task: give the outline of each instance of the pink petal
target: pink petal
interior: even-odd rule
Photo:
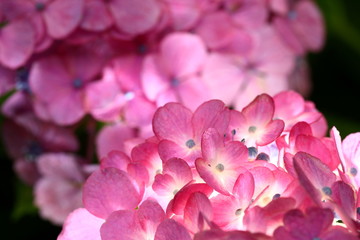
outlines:
[[[63,230],[58,237],[57,240],[75,240],[73,239],[82,240],[101,240],[100,233],[100,228],[104,221],[103,219],[96,217],[89,212],[84,208],[79,208],[71,213],[67,218],[63,226]]]
[[[326,145],[321,142],[320,139],[316,138],[312,136],[299,135],[296,139],[296,144],[295,144],[298,151],[301,151],[306,152],[319,159],[325,164],[332,170],[336,169],[338,163],[333,163],[331,154],[329,150],[326,146]]]
[[[68,214],[77,208],[82,207],[82,197],[80,185],[83,182],[78,182],[71,179],[62,178],[57,176],[46,176],[37,181],[35,185],[34,192],[35,198],[34,200],[35,204],[39,209],[41,216],[49,220],[53,223],[57,225],[62,225]]]
[[[85,206],[90,212],[99,217],[105,219],[114,211],[124,209],[135,209],[142,198],[139,193],[126,173],[115,168],[107,168],[105,169],[95,171],[87,180],[83,189],[83,202]]]
[[[230,105],[233,101],[241,86],[244,83],[245,79],[244,73],[242,68],[238,66],[236,60],[226,55],[221,54],[217,53],[211,53],[206,59],[204,64],[202,76],[202,80],[205,86],[209,91],[212,98],[220,99],[226,103]]]
[[[212,49],[215,49],[223,47],[230,43],[233,37],[236,28],[232,26],[230,17],[227,13],[218,11],[220,12],[215,12],[204,16],[199,24],[196,29],[196,31],[204,41],[207,46]],[[224,24],[218,24],[219,22]]]
[[[79,91],[73,91],[68,93],[68,95],[56,98],[48,105],[48,110],[50,115],[52,119],[56,124],[64,126],[73,124],[79,121],[83,117],[84,117],[86,113],[83,100],[84,99],[83,92]]]
[[[115,24],[121,31],[131,35],[142,34],[154,27],[157,22],[158,22],[160,14],[160,5],[156,1],[152,0],[145,0],[147,1],[139,0],[134,0],[130,2],[126,0],[116,0],[109,3],[111,13],[112,13],[115,23]]]
[[[177,103],[169,103],[164,106],[159,108],[155,113],[153,120],[153,129],[155,134],[160,140],[163,139],[171,140],[179,144],[184,146],[187,141],[193,137],[193,134],[191,122],[192,112],[188,109]]]
[[[186,204],[188,199],[191,195],[191,194],[195,192],[199,192],[203,193],[207,196],[211,196],[210,195],[213,191],[213,189],[206,184],[200,183],[196,184],[193,184],[187,185],[180,190],[174,197],[171,210],[177,215],[182,215]]]
[[[301,55],[305,53],[306,49],[305,48],[298,37],[297,37],[296,33],[293,28],[292,29],[288,19],[285,19],[280,17],[276,17],[274,20],[274,25],[275,29],[282,38],[285,43],[286,44],[291,48],[294,53]]]
[[[309,48],[310,50],[315,51],[320,50],[324,43],[325,34],[323,18],[321,13],[318,7],[313,2],[307,1],[299,2],[296,7],[297,18],[292,22],[292,26],[297,35],[305,46]]]
[[[82,182],[84,179],[83,173],[81,171],[80,166],[77,159],[74,155],[63,153],[47,153],[39,156],[37,160],[37,165],[42,175],[49,177],[56,177],[64,179],[68,179],[74,181]]]
[[[248,105],[242,110],[242,112],[249,123],[253,125],[254,126],[263,126],[265,125],[272,120],[274,112],[274,102],[272,98],[268,95],[266,94],[262,94],[257,97]]]
[[[119,151],[113,150],[115,151],[111,151],[101,159],[101,169],[103,169],[111,167],[116,168],[120,170],[126,171],[128,165],[131,161],[131,159],[124,153]]]
[[[316,203],[320,205],[322,199],[320,191],[324,192],[324,188],[330,188],[333,183],[335,182],[336,178],[335,174],[322,162],[318,159],[305,152],[298,152],[294,157],[294,168],[298,176],[300,183]]]
[[[293,91],[284,91],[274,96],[275,112],[275,117],[278,118],[282,119],[286,122],[287,119],[294,117],[300,114],[304,111],[305,106],[305,102],[302,96],[299,94]]]
[[[84,29],[92,31],[102,31],[106,29],[111,26],[113,22],[110,14],[104,2],[96,0],[88,0],[86,1],[85,2],[84,9],[83,18],[81,22],[81,27]]]
[[[64,38],[73,31],[77,27],[80,22],[82,18],[83,4],[84,6],[83,0],[74,1],[72,0],[55,0],[48,5],[45,10],[43,14],[49,35],[55,38]]]
[[[14,69],[24,65],[31,55],[34,49],[35,41],[35,33],[33,27],[30,22],[29,22],[24,19],[22,20],[11,21],[8,25],[1,29],[0,42],[0,62],[5,66]]]
[[[109,125],[102,128],[100,132],[98,134],[96,141],[97,150],[97,154],[100,159],[105,156],[110,152],[113,150],[123,151],[124,149],[124,141],[135,137],[135,133],[134,130],[128,127],[121,123],[110,125]]]
[[[223,102],[218,100],[211,100],[202,104],[198,108],[194,113],[192,119],[192,124],[194,131],[194,136],[200,139],[202,135],[207,129],[212,128],[216,129],[220,134],[225,134],[229,124],[230,118],[230,112]]]
[[[125,116],[126,120],[129,125],[134,127],[151,125],[152,120],[154,114],[156,110],[156,107],[154,103],[149,101],[148,99],[140,95],[141,96],[135,96],[132,100],[128,101],[124,108]],[[138,109],[143,109],[139,113]],[[127,92],[125,95],[126,96]]]
[[[246,171],[245,172],[240,174],[237,179],[234,186],[232,193],[243,202],[246,203],[250,203],[252,198],[253,198],[255,187],[255,181],[253,176],[250,172]]]
[[[197,35],[188,33],[173,33],[166,36],[160,45],[160,53],[162,57],[162,62],[167,70],[167,74],[168,73],[175,77],[181,78],[191,74],[197,73],[200,69],[204,62],[207,52],[204,44],[201,39]]]
[[[163,174],[168,174],[170,175],[177,180],[184,183],[184,185],[188,183],[193,180],[191,170],[188,164],[183,160],[179,158],[172,158],[165,162],[163,166]]]
[[[191,240],[190,234],[189,233],[184,226],[171,219],[167,219],[161,223],[158,227],[155,236],[154,240]]]
[[[141,233],[141,228],[140,224],[137,219],[134,211],[130,210],[120,210],[112,213],[107,218],[105,223],[101,227],[100,231],[102,240],[135,240],[136,237],[140,237]]]
[[[259,139],[256,140],[256,144],[260,146],[263,146],[268,144],[272,142],[278,138],[282,132],[284,128],[284,121],[279,119],[278,119],[270,122],[263,131]]]
[[[35,93],[38,98],[46,102],[50,102],[55,97],[63,97],[64,95],[68,95],[71,87],[71,77],[64,67],[63,63],[60,58],[53,56],[43,58],[35,62],[32,67],[29,77],[29,82],[31,90]]]
[[[176,31],[187,30],[193,27],[197,22],[201,16],[202,11],[201,7],[201,1],[184,0],[178,1],[180,0],[168,0],[167,3],[169,9],[168,9],[170,16],[171,20],[171,24],[174,30]]]
[[[153,101],[157,99],[161,93],[162,93],[168,89],[170,84],[168,79],[169,77],[163,69],[159,66],[159,58],[156,56],[150,55],[146,57],[145,57],[141,74],[141,81],[144,92],[144,93],[148,99]]]
[[[332,199],[344,213],[347,216],[341,216],[341,218],[345,223],[346,224],[348,223],[345,218],[356,219],[355,212],[356,207],[355,202],[355,193],[353,189],[347,184],[344,182],[340,181],[336,181],[332,186],[331,188],[332,192]]]

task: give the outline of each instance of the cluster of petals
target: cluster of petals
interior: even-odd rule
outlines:
[[[272,97],[267,94],[259,95],[240,111],[230,109],[220,100],[206,101],[193,111],[178,103],[167,103],[156,111],[152,123],[154,135],[138,144],[128,152],[110,151],[101,159],[100,168],[94,171],[86,181],[83,188],[83,207],[73,211],[67,218],[57,240],[88,239],[92,240],[141,239],[199,240],[206,239],[272,239],[276,240],[319,239],[359,239],[360,209],[357,153],[360,139],[356,132],[342,140],[336,128],[331,129],[331,137],[317,135],[328,127],[323,117],[310,102],[304,101],[297,93],[286,91]],[[276,104],[276,100],[288,96],[294,101],[301,98],[304,104],[288,105]],[[283,119],[279,116],[286,112],[290,113]]]
[[[324,42],[324,23],[320,12],[313,0],[103,0],[1,0],[0,11],[0,95],[8,96],[1,111],[8,119],[6,129],[3,134],[10,155],[14,160],[14,167],[19,176],[27,183],[36,186],[38,181],[47,176],[38,162],[42,154],[50,154],[51,158],[62,158],[64,153],[77,164],[66,166],[80,168],[84,178],[91,172],[82,169],[92,162],[94,153],[100,159],[112,150],[123,151],[129,155],[133,147],[153,135],[152,126],[156,137],[153,143],[160,149],[158,153],[161,159],[176,158],[183,160],[193,169],[199,167],[199,176],[195,174],[192,178],[199,178],[216,169],[217,164],[230,164],[235,170],[229,173],[227,169],[221,175],[234,182],[235,174],[241,169],[234,163],[237,158],[221,163],[213,159],[213,154],[201,152],[213,144],[222,151],[219,155],[225,158],[236,152],[243,154],[244,150],[237,149],[239,144],[220,143],[220,136],[226,134],[226,140],[239,141],[245,138],[245,144],[265,149],[284,129],[288,132],[297,121],[306,121],[311,125],[314,136],[322,136],[326,130],[324,118],[299,95],[293,92],[275,98],[265,111],[269,114],[257,120],[254,114],[263,110],[249,107],[241,112],[230,111],[224,105],[240,110],[247,105],[249,100],[264,92],[273,96],[284,90],[293,89],[305,95],[310,91],[310,86],[305,58],[308,52],[321,50]],[[55,210],[42,215],[57,224],[61,224],[61,218],[56,213],[60,200],[37,201],[39,191],[35,188],[35,202],[41,212],[52,204]],[[152,120],[157,108],[165,105],[154,119],[162,119],[174,113],[179,117],[178,132],[160,127],[165,120]],[[79,153],[79,145],[74,133],[83,131],[84,125],[90,140],[87,146],[87,156],[73,157]],[[231,187],[218,179],[213,179],[211,184],[224,194],[233,194]],[[201,104],[210,99],[221,99],[206,109],[197,110]],[[293,106],[299,110],[286,109],[285,100],[292,98]],[[203,115],[210,111],[217,111],[213,119],[203,119]],[[154,173],[150,173],[148,184],[152,181]],[[272,118],[284,118],[285,123]],[[207,169],[205,164],[210,164],[213,169]],[[261,101],[267,101],[267,97],[261,97]],[[202,134],[210,128],[207,136]],[[61,175],[66,180],[69,176]],[[73,206],[78,206],[76,199]]]

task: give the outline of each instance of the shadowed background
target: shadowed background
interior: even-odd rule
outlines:
[[[309,98],[310,100],[314,101],[317,107],[325,116],[328,121],[329,127],[336,126],[341,134],[342,138],[353,132],[360,132],[360,102],[359,98],[360,88],[360,16],[358,12],[360,8],[360,1],[324,0],[317,0],[326,20],[327,30],[327,38],[325,47],[320,53],[312,54],[309,57],[313,90]],[[24,185],[17,179],[12,170],[11,162],[6,155],[3,145],[0,150],[1,157],[0,178],[1,193],[0,208],[0,222],[3,238],[18,240],[47,239],[56,239],[57,236],[61,229],[52,225],[48,222],[41,219],[37,214],[37,210],[32,203],[32,192],[31,188]],[[4,120],[0,117],[0,121]]]

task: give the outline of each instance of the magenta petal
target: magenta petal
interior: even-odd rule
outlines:
[[[147,1],[139,0],[128,1],[126,0],[114,0],[109,3],[111,13],[112,13],[116,26],[123,32],[132,35],[144,33],[154,27],[158,20],[160,15],[160,7],[157,1],[153,0],[145,0]]]
[[[191,240],[191,237],[189,233],[184,226],[171,219],[167,219],[161,223],[158,227],[155,236],[154,240]]]
[[[153,120],[153,130],[155,134],[160,140],[165,139],[170,140],[184,146],[187,141],[193,137],[193,133],[192,129],[191,120],[192,114],[190,110],[184,107],[178,103],[169,103],[164,106],[158,109],[155,114]]]
[[[29,21],[23,20],[17,20],[10,23],[6,26],[0,30],[0,62],[5,66],[11,68],[16,68],[22,66],[28,59],[31,55],[33,51],[35,43],[35,33],[33,27]]]
[[[205,194],[198,192],[194,192],[196,193],[192,193],[187,202],[184,211],[184,224],[189,231],[193,233],[204,230],[206,222],[207,221],[211,221],[213,217],[213,211],[212,206],[208,198]]]
[[[63,226],[63,230],[58,237],[57,240],[101,240],[100,233],[100,228],[104,221],[103,219],[96,217],[89,212],[84,208],[79,208],[71,213],[67,218]]]
[[[142,198],[139,193],[126,173],[126,172],[113,168],[106,168],[108,169],[97,170],[89,177],[84,185],[83,192],[83,201],[86,208],[96,216],[106,219],[113,211],[124,209],[135,209]]]
[[[172,207],[172,211],[177,215],[182,215],[186,204],[188,199],[192,193],[197,192],[201,192],[208,196],[213,192],[212,188],[206,184],[200,183],[196,184],[193,184],[187,185],[180,190],[175,196],[173,200]]]
[[[51,37],[56,38],[61,38],[65,37],[73,31],[77,26],[82,18],[83,4],[84,6],[83,0],[79,0],[75,1],[71,0],[56,0],[50,3],[44,12],[45,24],[46,22],[48,32]]]

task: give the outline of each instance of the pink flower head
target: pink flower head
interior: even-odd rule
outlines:
[[[165,161],[173,157],[178,157],[187,161],[190,167],[194,166],[195,159],[201,156],[201,138],[203,133],[209,128],[215,128],[220,134],[224,134],[227,128],[229,119],[229,111],[221,101],[217,100],[211,100],[198,107],[194,114],[188,109],[178,103],[169,103],[164,106],[159,108],[155,114],[153,120],[153,129],[156,137],[160,140],[159,145],[159,153],[161,158]]]
[[[206,98],[207,94],[199,78],[198,74],[203,64],[207,54],[206,49],[202,41],[197,35],[188,33],[173,33],[166,36],[161,42],[159,48],[159,53],[155,55],[148,55],[145,59],[142,74],[142,84],[146,97],[152,101],[156,101],[158,106],[172,101],[181,102],[189,108],[194,109]]]
[[[226,195],[230,195],[234,186],[236,180],[239,174],[239,170],[248,158],[248,150],[243,143],[236,141],[228,142],[224,144],[223,136],[218,133],[215,129],[211,128],[204,132],[201,143],[202,154],[203,158],[198,158],[195,163],[197,171],[207,184],[219,192]]]
[[[246,145],[250,147],[253,146],[261,146],[266,145],[274,141],[282,132],[284,128],[284,121],[277,119],[273,121],[274,111],[274,101],[270,96],[266,94],[260,95],[240,112],[232,111],[231,120],[230,127],[231,125],[233,138],[241,141],[244,139]]]
[[[334,213],[330,209],[324,208],[308,208],[305,213],[304,213],[297,209],[292,210],[286,213],[284,217],[284,225],[276,229],[274,233],[274,240],[302,240],[325,239],[332,240],[339,239],[354,240],[358,238],[356,236],[351,234],[344,228],[336,226],[337,227],[332,226],[332,222],[334,217]]]

